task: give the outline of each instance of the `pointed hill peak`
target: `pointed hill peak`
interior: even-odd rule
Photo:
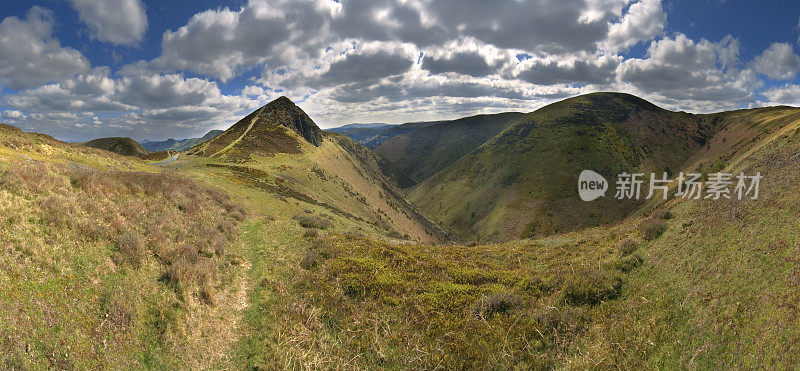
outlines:
[[[249,114],[221,134],[210,140],[193,148],[188,153],[211,157],[218,157],[247,158],[251,155],[257,155],[268,156],[277,153],[299,153],[302,147],[300,142],[304,140],[314,146],[320,146],[324,138],[323,132],[306,113],[287,97],[281,96]]]
[[[310,143],[318,147],[321,144],[323,137],[322,131],[305,112],[286,96],[280,96],[280,97],[265,105],[251,114],[256,114],[259,121],[273,121],[271,116],[278,115],[276,123],[284,126],[296,132]]]

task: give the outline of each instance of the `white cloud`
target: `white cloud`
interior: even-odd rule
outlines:
[[[22,111],[14,110],[6,110],[2,112],[2,116],[9,119],[17,119],[25,117],[25,116]]]
[[[93,68],[75,49],[63,48],[51,38],[52,20],[45,10],[23,21],[7,18],[14,27],[0,25],[0,32],[21,32],[17,24],[28,24],[34,42],[26,41],[6,49],[25,56],[0,65],[0,84],[32,89],[3,97],[0,105],[25,116],[6,119],[54,134],[94,136],[123,134],[138,137],[182,137],[231,124],[250,110],[281,94],[298,102],[322,126],[358,121],[397,122],[514,110],[529,111],[559,98],[601,90],[620,90],[636,94],[668,108],[701,111],[746,107],[759,103],[754,93],[764,85],[757,71],[790,76],[796,55],[784,46],[770,47],[760,58],[779,64],[776,68],[760,60],[739,62],[739,40],[729,36],[719,41],[693,40],[679,33],[663,37],[667,17],[661,0],[266,0],[249,0],[243,7],[206,10],[193,15],[184,25],[163,33],[159,57],[131,63],[112,74],[108,67]],[[80,14],[96,38],[126,46],[141,40],[148,25],[143,11],[125,24],[105,10],[109,2],[70,0],[87,9]],[[217,84],[245,74],[256,73],[237,94],[225,95]],[[791,85],[763,93],[769,99],[786,100],[796,90]],[[640,43],[648,47],[646,57],[625,59],[625,51]],[[119,35],[102,36],[103,27],[119,30]],[[140,0],[123,2],[141,10]],[[49,52],[58,63],[41,58]],[[0,38],[0,58],[4,58],[3,43]]]
[[[790,84],[784,84],[784,85],[776,87],[763,91],[761,94],[768,99],[771,103],[787,105],[800,106],[800,85]]]
[[[773,43],[761,54],[754,58],[753,66],[756,72],[767,75],[770,79],[779,80],[790,80],[795,78],[800,70],[800,56],[794,53],[792,45],[788,43]]]
[[[617,68],[617,78],[618,86],[666,105],[671,108],[699,111],[709,111],[734,108],[755,104],[754,91],[764,85],[751,69],[739,70],[727,65],[738,57],[738,42],[729,36],[716,43],[703,39],[695,42],[679,32],[674,38],[667,38],[652,42],[648,49],[647,58],[626,60]]]
[[[642,0],[632,5],[619,23],[610,24],[607,39],[600,43],[600,47],[605,50],[612,51],[617,51],[626,49],[642,41],[650,40],[659,35],[663,32],[666,20],[666,15],[662,8],[661,0]]]
[[[92,38],[116,45],[132,45],[142,40],[147,29],[148,23],[144,5],[141,0],[70,0],[78,12],[81,20],[90,28]]]
[[[58,40],[52,38],[53,25],[54,21],[52,13],[44,8],[32,7],[24,20],[14,17],[4,18],[0,24],[0,86],[6,86],[15,89],[23,89],[38,86],[47,82],[71,76],[89,69],[90,65],[88,60],[77,50],[61,46]]]
[[[46,85],[14,94],[3,96],[0,105],[7,105],[23,112],[36,113],[18,117],[6,117],[14,119],[13,123],[32,128],[44,125],[48,133],[68,140],[111,135],[124,135],[136,138],[171,136],[180,137],[203,133],[212,127],[226,127],[236,121],[239,114],[255,108],[266,101],[267,95],[262,95],[257,101],[245,96],[225,95],[221,93],[216,83],[204,79],[188,78],[175,74],[159,74],[121,77],[116,79],[109,77],[109,68],[97,68],[88,73],[78,75],[58,83]]]

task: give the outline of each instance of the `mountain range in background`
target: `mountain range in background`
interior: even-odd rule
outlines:
[[[354,123],[352,124],[348,124],[333,128],[325,129],[327,131],[341,133],[345,133],[351,130],[358,129],[379,129],[395,125],[380,123]]]
[[[346,136],[360,144],[368,148],[373,149],[379,146],[386,141],[397,136],[407,134],[422,128],[438,123],[440,121],[432,121],[428,122],[415,122],[396,125],[374,124],[367,124],[375,126],[359,127],[365,124],[356,124],[356,127],[351,126],[352,124],[336,128],[326,129],[326,131],[340,133]]]
[[[214,138],[223,132],[223,130],[211,130],[203,136],[199,138],[179,139],[181,140],[169,139],[162,141],[142,141],[141,145],[150,152],[171,151],[175,151],[179,152],[186,151],[195,146]]]

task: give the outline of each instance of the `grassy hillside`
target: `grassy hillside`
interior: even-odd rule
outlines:
[[[668,205],[675,216],[664,234],[643,251],[644,265],[631,279],[630,290],[597,318],[599,325],[592,328],[581,342],[584,356],[575,354],[570,360],[579,364],[625,364],[631,367],[738,368],[779,368],[800,362],[798,348],[800,333],[797,328],[798,242],[800,227],[794,214],[798,206],[796,174],[800,169],[796,156],[800,148],[800,112],[796,109],[780,107],[732,112],[718,115],[732,123],[716,137],[700,157],[713,159],[719,155],[720,170],[732,173],[763,174],[758,200],[673,200]],[[722,143],[729,143],[724,151]]]
[[[279,153],[301,153],[301,144],[297,137],[301,137],[306,142],[319,146],[323,138],[323,133],[309,117],[298,107],[286,97],[280,97],[250,114],[216,137],[191,149],[188,153],[201,156],[223,158],[231,160],[246,160],[254,156],[268,156]]]
[[[776,367],[797,362],[799,333],[792,321],[796,318],[797,252],[796,192],[797,154],[800,149],[800,119],[796,109],[772,108],[708,116],[725,127],[703,146],[683,170],[724,162],[718,170],[765,174],[760,200],[700,201],[670,201],[609,226],[541,238],[478,246],[444,246],[390,243],[373,237],[329,231],[306,232],[285,226],[279,219],[251,225],[248,243],[273,247],[261,254],[279,259],[280,270],[265,262],[251,271],[253,279],[264,283],[255,290],[247,317],[252,329],[269,329],[255,333],[242,343],[237,358],[249,367],[323,367],[330,365],[358,368],[731,368]],[[256,307],[269,308],[285,320],[278,323],[270,322]],[[281,225],[287,234],[277,235],[269,231]],[[289,242],[302,235],[308,236],[304,243]]]
[[[137,142],[130,138],[124,137],[110,137],[108,138],[100,138],[77,144],[83,146],[105,150],[126,156],[132,156],[142,158],[146,157],[149,152]]]
[[[391,161],[404,172],[417,181],[421,181],[443,169],[470,152],[511,125],[524,114],[518,113],[503,113],[490,115],[480,115],[449,121],[443,121],[412,132],[407,134],[391,138],[375,148],[376,152]]]
[[[227,171],[245,183],[323,206],[330,212],[377,226],[395,237],[432,242],[441,242],[447,238],[445,233],[408,203],[398,189],[398,185],[408,186],[413,182],[384,159],[341,134],[323,133],[303,111],[286,98],[279,98],[252,113],[215,138],[192,149],[189,154],[202,157],[198,161],[210,167]]]
[[[695,153],[705,146],[718,127],[717,122],[708,117],[666,111],[632,95],[611,93],[596,93],[569,99],[550,105],[522,117],[511,126],[475,150],[415,187],[409,196],[411,201],[444,227],[465,239],[504,241],[512,239],[546,235],[614,222],[619,220],[639,206],[637,201],[614,199],[613,183],[618,173],[639,171],[674,173]],[[613,182],[611,191],[603,198],[591,203],[583,202],[577,197],[577,175],[584,169],[594,170]]]
[[[141,161],[98,150],[70,145],[42,135],[30,134],[6,126],[0,127],[0,243],[4,247],[0,252],[0,368],[132,368],[218,367],[237,338],[235,331],[237,303],[245,295],[239,283],[243,277],[238,258],[228,251],[239,238],[238,222],[245,217],[241,208],[230,202],[227,195],[182,176],[152,168]]]

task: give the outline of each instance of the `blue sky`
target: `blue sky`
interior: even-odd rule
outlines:
[[[296,101],[322,128],[357,122],[407,122],[503,111],[530,111],[559,99],[594,91],[626,91],[670,109],[705,112],[779,104],[800,105],[800,43],[800,1],[549,0],[436,0],[250,0],[246,1],[36,0],[0,3],[0,121],[69,141],[104,136],[130,136],[138,140],[196,137],[211,129],[225,128],[250,111],[283,94]]]

